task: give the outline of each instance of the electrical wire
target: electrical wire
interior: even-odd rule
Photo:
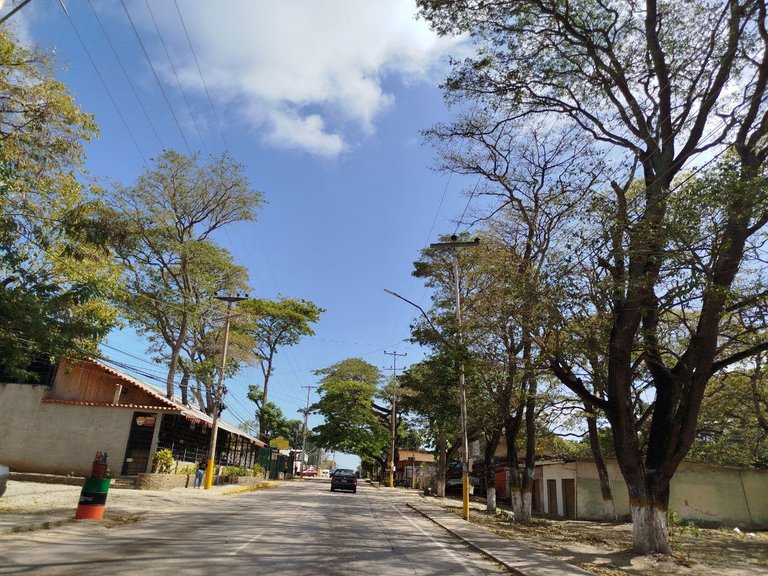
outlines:
[[[178,129],[188,153],[192,152],[188,141],[179,121],[178,117],[163,86],[155,67],[131,15],[125,3],[125,0],[121,0],[124,11],[129,21],[134,34],[151,69],[157,84]]]
[[[181,23],[192,55],[194,60],[212,112],[218,129],[219,134],[224,145],[225,151],[229,148],[226,141],[215,107],[206,83],[195,51],[191,41],[187,27],[178,4],[177,0],[174,0],[174,4]]]
[[[149,0],[144,0],[148,10],[156,32],[167,58],[172,71],[176,79],[179,90],[181,93],[193,124],[195,131],[207,155],[208,151],[198,125],[196,118],[183,87],[172,59],[162,34],[160,30],[151,7]]]
[[[136,139],[127,122],[114,97],[81,35],[62,0],[60,0],[60,4],[64,13],[78,40],[98,77],[100,82],[113,105],[124,127],[135,147],[145,166],[149,165]]]
[[[160,136],[158,131],[137,91],[135,86],[107,31],[93,5],[91,0],[87,0],[90,7],[102,32],[103,33],[112,52],[119,65],[120,68],[130,87],[133,94],[138,102],[140,107],[156,138],[161,149],[165,147]]]

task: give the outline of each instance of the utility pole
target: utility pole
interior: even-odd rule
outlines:
[[[396,363],[398,356],[403,357],[407,356],[407,353],[398,354],[396,351],[392,352],[388,352],[384,351],[384,353],[393,357],[392,365],[393,379],[393,388],[391,410],[391,442],[388,481],[389,488],[394,488],[394,477],[395,461],[394,463],[396,444],[396,414],[397,392],[397,377],[396,373],[397,367]]]
[[[304,463],[306,448],[307,425],[310,401],[311,390],[316,386],[306,385],[308,386],[301,386],[308,389],[306,407],[302,410],[300,410],[304,415],[302,435],[302,447],[300,465],[300,480],[304,480]]]
[[[435,243],[430,244],[430,248],[443,249],[452,249],[454,257],[453,267],[454,281],[455,309],[457,328],[457,351],[459,355],[458,371],[460,395],[460,407],[462,430],[462,484],[463,506],[463,518],[469,521],[469,464],[467,418],[466,393],[464,369],[461,304],[458,247],[479,246],[479,238],[469,242],[458,242],[456,235],[451,235],[451,242]]]
[[[204,484],[204,489],[210,489],[213,478],[215,451],[217,441],[218,425],[218,420],[223,392],[223,384],[228,346],[230,319],[231,321],[231,310],[234,303],[247,299],[248,295],[242,296],[238,294],[234,296],[215,296],[217,300],[227,302],[227,313],[225,321],[224,340],[219,378],[217,386],[214,390],[213,399],[213,417],[211,438],[208,453],[208,461],[206,469]]]

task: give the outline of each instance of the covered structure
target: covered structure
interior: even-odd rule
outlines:
[[[213,419],[202,411],[165,397],[155,388],[115,369],[102,361],[91,359],[60,362],[48,379],[36,384],[0,383],[0,419],[3,423],[3,440],[0,444],[0,460],[16,471],[82,475],[89,474],[95,452],[108,452],[111,474],[129,476],[151,470],[152,457],[157,450],[170,449],[178,467],[194,463],[207,456]],[[250,468],[269,453],[259,454],[265,443],[219,419],[219,430],[214,458],[216,464],[246,467]]]

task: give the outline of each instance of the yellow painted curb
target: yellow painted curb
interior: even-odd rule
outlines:
[[[235,488],[221,493],[225,496],[255,491],[262,489],[276,487],[281,484],[278,482],[273,482],[271,481],[262,483]]]

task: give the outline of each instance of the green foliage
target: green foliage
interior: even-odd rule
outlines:
[[[251,386],[249,390],[249,398],[257,404],[257,415],[259,419],[259,428],[262,434],[273,433],[272,437],[282,435],[288,438],[295,437],[295,424],[287,424],[282,414],[276,415],[277,406],[268,403],[268,387],[270,378],[274,370],[275,356],[280,348],[298,344],[302,336],[312,336],[314,332],[311,325],[318,321],[323,309],[306,300],[281,297],[276,301],[265,299],[249,299],[241,304],[239,318],[233,326],[233,332],[241,332],[250,342],[250,351],[258,362],[263,378],[263,387]],[[279,427],[283,433],[274,433]]]
[[[174,461],[171,449],[162,449],[155,453],[152,458],[153,469],[158,473],[165,474],[170,474]]]
[[[260,437],[266,441],[279,437],[287,439],[291,448],[300,449],[302,442],[303,421],[296,419],[286,419],[281,409],[273,402],[263,402],[263,391],[257,386],[251,385],[247,395],[249,400],[253,401],[257,406],[259,418]],[[249,428],[256,426],[256,421],[249,422]]]
[[[314,373],[322,377],[318,392],[320,400],[310,408],[324,417],[324,423],[314,428],[311,437],[312,442],[326,450],[335,450],[370,457],[380,458],[388,445],[390,436],[388,428],[373,411],[374,398],[377,393],[377,387],[381,380],[381,372],[376,368],[358,357],[344,360]]]
[[[210,410],[213,375],[221,349],[221,323],[211,320],[222,315],[224,305],[213,298],[217,292],[246,291],[247,274],[244,268],[236,265],[228,251],[216,245],[210,237],[226,225],[255,219],[255,211],[263,202],[261,193],[252,189],[244,173],[244,167],[225,154],[203,163],[198,156],[168,151],[162,153],[131,187],[115,186],[109,197],[115,208],[114,217],[120,219],[127,233],[119,252],[127,270],[124,279],[129,289],[123,304],[129,319],[139,332],[151,340],[157,360],[167,362],[169,369],[166,394],[173,395],[173,377],[184,351],[186,355],[185,375],[193,374],[205,385],[207,398],[198,398],[202,408]],[[228,370],[234,370],[238,360],[234,354]]]
[[[252,472],[255,477],[263,477],[265,471],[264,467],[261,464],[257,463],[255,464],[254,464],[252,468]]]
[[[54,79],[48,58],[37,51],[25,49],[5,29],[0,31],[0,215],[0,350],[0,370],[18,378],[35,377],[25,370],[35,356],[72,357],[95,351],[98,343],[116,323],[116,311],[108,302],[117,287],[118,270],[108,250],[115,229],[103,217],[99,188],[86,186],[87,175],[82,172],[84,145],[97,131],[93,118],[78,107],[64,85]]]
[[[231,466],[225,466],[222,472],[222,476],[226,477],[231,479],[232,478],[240,476],[251,476],[251,470],[245,467]]]

